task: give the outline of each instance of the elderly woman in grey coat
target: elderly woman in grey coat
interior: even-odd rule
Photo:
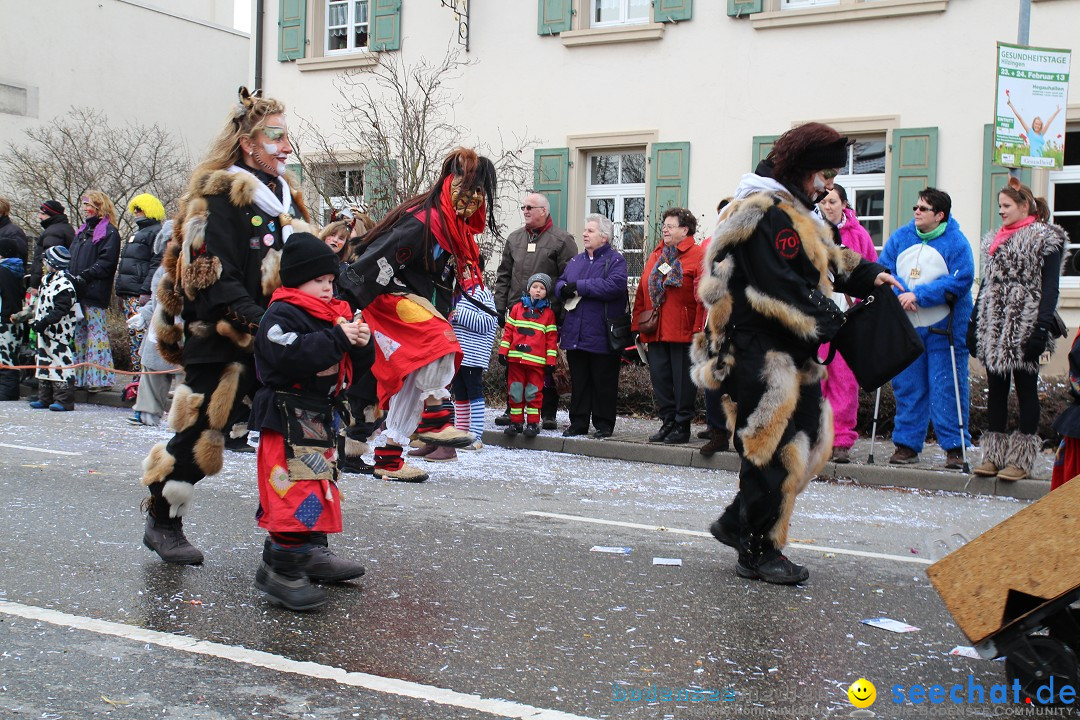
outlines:
[[[156,331],[150,321],[157,306],[157,289],[164,272],[164,266],[159,266],[151,279],[151,300],[142,306],[128,321],[128,327],[137,330],[146,329],[146,334],[140,347],[139,354],[143,371],[149,373],[142,376],[138,388],[133,415],[127,419],[130,424],[155,426],[159,424],[167,406],[169,392],[174,376],[180,368],[164,360],[159,352]],[[160,256],[164,249],[172,232],[173,220],[167,220],[158,232],[154,240],[153,251],[155,256]],[[162,371],[171,371],[163,374],[156,374]]]

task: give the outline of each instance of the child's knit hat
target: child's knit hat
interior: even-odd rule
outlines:
[[[56,245],[51,247],[46,250],[44,260],[52,267],[57,270],[65,270],[69,267],[71,259],[70,253],[68,249],[61,245]]]
[[[526,295],[534,282],[540,282],[544,285],[546,292],[546,297],[550,298],[553,290],[553,282],[550,276],[544,273],[535,273],[528,278],[525,288]]]
[[[340,265],[340,260],[327,244],[311,233],[300,232],[292,234],[286,242],[280,260],[280,276],[283,287],[296,288],[308,281],[328,274],[337,276]]]

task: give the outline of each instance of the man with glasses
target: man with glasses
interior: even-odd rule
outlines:
[[[926,352],[892,381],[897,406],[893,438],[896,449],[890,459],[893,464],[917,464],[926,437],[928,421],[932,422],[939,444],[946,452],[945,468],[962,469],[962,443],[971,444],[966,428],[961,438],[957,406],[958,392],[964,428],[968,427],[969,390],[967,353],[965,335],[972,310],[971,289],[974,277],[974,263],[970,244],[955,219],[950,217],[952,199],[946,192],[929,187],[919,193],[912,221],[894,232],[885,245],[879,260],[904,286],[899,299],[925,345]],[[955,355],[956,378],[950,353]],[[951,339],[945,332],[951,323]]]
[[[554,279],[560,278],[568,262],[579,252],[573,236],[563,229],[554,226],[549,210],[549,202],[543,194],[529,193],[521,207],[524,218],[524,226],[512,232],[505,242],[497,274],[494,292],[500,326],[504,325],[507,309],[525,292],[527,279],[536,273],[543,273]],[[543,429],[556,429],[555,415],[558,403],[558,397],[550,368],[546,375],[541,414]],[[563,315],[561,303],[553,296],[551,302],[560,323]],[[501,426],[509,424],[508,412],[495,420]]]

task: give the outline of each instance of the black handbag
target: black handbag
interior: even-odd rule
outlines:
[[[606,328],[609,346],[612,351],[621,353],[629,346],[633,344],[631,340],[631,317],[629,311],[627,302],[627,310],[622,316],[614,318],[609,318],[607,311],[607,304],[605,301],[604,308],[605,326]]]
[[[834,353],[839,352],[852,371],[860,387],[871,392],[884,385],[915,361],[925,350],[923,343],[908,318],[890,285],[880,285],[862,302],[849,309],[845,314],[845,322],[831,341],[829,354],[823,364],[831,363]]]

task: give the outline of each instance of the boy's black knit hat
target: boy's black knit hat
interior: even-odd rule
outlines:
[[[20,255],[18,244],[14,238],[5,236],[6,237],[0,238],[0,258],[18,258]]]
[[[310,233],[293,233],[285,243],[280,262],[280,274],[282,285],[286,287],[295,288],[310,280],[328,274],[336,276],[340,266],[339,259],[326,243]]]

